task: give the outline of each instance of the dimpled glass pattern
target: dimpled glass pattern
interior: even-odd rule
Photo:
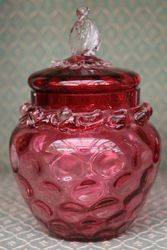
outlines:
[[[11,160],[14,173],[21,192],[25,200],[35,216],[40,221],[48,227],[49,231],[59,237],[72,240],[95,240],[108,239],[121,233],[133,222],[144,203],[147,194],[155,178],[159,161],[159,137],[153,126],[144,119],[144,123],[140,123],[135,116],[144,117],[143,110],[151,108],[145,105],[139,111],[134,109],[128,111],[131,121],[129,125],[118,122],[123,126],[115,126],[111,121],[113,115],[111,111],[108,111],[108,126],[102,115],[97,116],[99,111],[97,111],[96,119],[91,117],[83,117],[89,114],[79,114],[80,120],[79,125],[74,122],[73,125],[66,121],[71,119],[67,114],[73,117],[77,114],[67,109],[57,111],[57,120],[52,124],[46,117],[56,114],[56,111],[49,110],[49,114],[45,115],[46,110],[42,110],[40,114],[38,112],[39,121],[36,115],[33,126],[29,120],[30,114],[32,118],[37,112],[37,106],[34,110],[31,105],[27,104],[23,106],[24,114],[24,118],[14,132],[12,137],[11,150]],[[28,121],[29,126],[24,125],[25,120]],[[64,123],[64,126],[58,126],[59,122]],[[115,119],[118,119],[120,115],[115,115]]]
[[[139,75],[131,71],[115,68],[108,62],[98,58],[92,52],[98,46],[90,43],[87,47],[80,51],[81,43],[77,43],[75,53],[71,57],[63,61],[54,61],[52,67],[35,73],[29,77],[28,82],[32,89],[31,102],[24,104],[21,108],[21,116],[18,125],[12,134],[10,145],[10,157],[13,170],[21,193],[35,217],[46,226],[52,235],[69,240],[90,241],[105,240],[119,235],[129,227],[138,214],[143,205],[156,176],[160,159],[160,139],[158,133],[149,121],[152,114],[152,109],[148,103],[140,103],[139,87],[140,79]],[[84,33],[88,32],[84,39],[90,38],[89,31],[98,33],[96,29],[88,29]],[[86,23],[87,19],[79,19],[81,25]],[[86,17],[84,13],[85,9],[79,9],[79,13]],[[90,27],[91,19],[88,19],[89,23],[86,27]]]

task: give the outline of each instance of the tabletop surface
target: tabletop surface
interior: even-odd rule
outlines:
[[[159,173],[153,188],[141,213],[134,223],[132,228],[120,237],[107,241],[93,243],[69,242],[50,237],[47,233],[31,214],[20,194],[14,179],[11,173],[1,173],[0,178],[0,249],[12,250],[17,249],[29,250],[33,249],[62,250],[74,250],[72,249],[81,250],[111,250],[109,249],[118,250],[147,250],[152,250],[167,249],[167,197],[166,193],[167,183],[167,170]]]

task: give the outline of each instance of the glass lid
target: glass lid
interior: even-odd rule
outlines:
[[[96,58],[95,52],[99,49],[100,45],[100,34],[96,26],[89,16],[89,9],[83,7],[76,10],[77,20],[71,30],[69,40],[70,45],[72,52],[72,56],[66,59],[57,61],[53,61],[51,67],[42,70],[34,73],[29,77],[28,82],[31,88],[36,91],[45,92],[72,93],[95,93],[113,91],[119,91],[134,88],[140,83],[140,76],[135,72],[119,68],[113,67],[112,63],[97,57]]]

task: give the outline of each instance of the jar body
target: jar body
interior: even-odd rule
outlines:
[[[152,186],[158,170],[160,150],[160,139],[158,134],[154,127],[148,121],[150,109],[149,105],[144,104],[137,107],[111,110],[113,109],[100,110],[100,108],[92,111],[82,112],[75,112],[66,106],[59,109],[48,109],[30,105],[24,107],[22,117],[18,126],[12,134],[10,146],[10,155],[12,167],[19,187],[24,198],[35,217],[45,225],[51,233],[58,237],[70,240],[103,240],[111,238],[121,233],[126,230],[136,217],[140,209],[143,205],[148,192]]]

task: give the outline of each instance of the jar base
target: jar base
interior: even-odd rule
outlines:
[[[120,226],[119,230],[118,228],[117,231],[118,232],[114,232],[110,231],[110,229],[103,230],[90,237],[88,237],[84,235],[79,235],[79,234],[68,236],[62,236],[57,234],[53,232],[49,232],[49,235],[54,238],[56,238],[62,240],[73,242],[73,241],[78,242],[99,242],[111,240],[114,238],[117,238],[121,236],[130,228],[133,227],[133,220],[132,222],[124,224],[125,225]],[[102,234],[100,235],[98,237],[98,234]]]

